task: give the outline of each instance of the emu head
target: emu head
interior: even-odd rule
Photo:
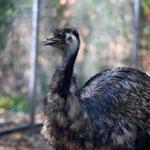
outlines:
[[[80,43],[79,35],[75,28],[71,28],[67,27],[67,28],[60,29],[56,29],[54,32],[52,37],[48,38],[44,41],[44,45],[49,45],[53,47],[55,47],[60,49],[65,53],[70,53],[72,54],[78,51]]]

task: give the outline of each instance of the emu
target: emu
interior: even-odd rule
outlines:
[[[78,88],[76,82],[75,77],[73,73],[74,65],[80,45],[80,40],[79,35],[76,29],[67,27],[62,29],[56,29],[53,34],[53,37],[46,40],[44,45],[49,45],[60,49],[60,50],[63,55],[61,63],[57,68],[53,76],[49,86],[47,95],[44,102],[45,120],[41,133],[56,150],[146,150],[150,149],[150,77],[145,73],[133,68],[129,68],[121,67],[104,70],[103,72],[97,74],[87,81],[82,88]]]

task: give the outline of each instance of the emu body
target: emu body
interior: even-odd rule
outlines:
[[[42,133],[47,140],[53,145],[56,150],[146,150],[150,149],[150,77],[144,73],[136,69],[120,67],[118,68],[109,69],[97,74],[85,83],[83,87],[79,89],[76,84],[75,78],[73,74],[73,69],[75,60],[79,49],[80,41],[79,36],[76,30],[71,28],[67,28],[54,31],[54,38],[48,39],[45,44],[57,47],[61,49],[63,53],[62,63],[57,68],[50,83],[48,93],[44,103],[45,117],[45,122],[42,131]]]

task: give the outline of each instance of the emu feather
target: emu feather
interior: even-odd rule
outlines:
[[[42,132],[43,135],[56,150],[146,150],[150,149],[150,77],[144,73],[134,68],[126,68],[122,67],[109,69],[97,74],[87,81],[83,87],[78,90],[73,72],[74,64],[77,56],[80,44],[79,34],[74,28],[65,28],[63,29],[59,29],[54,32],[53,40],[47,39],[46,45],[57,47],[63,52],[63,56],[62,63],[57,68],[50,83],[44,106],[45,114],[45,120]]]

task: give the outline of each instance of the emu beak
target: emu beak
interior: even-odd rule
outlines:
[[[57,43],[61,40],[60,39],[54,37],[48,38],[42,42],[44,42],[44,46],[45,45],[55,46],[57,44],[59,44]]]

